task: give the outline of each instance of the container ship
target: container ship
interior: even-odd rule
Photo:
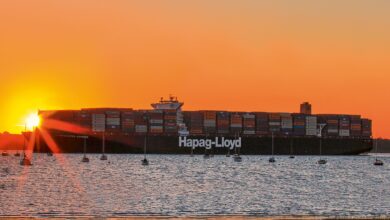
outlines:
[[[89,108],[78,110],[61,110],[39,111],[42,125],[34,131],[35,138],[34,151],[39,152],[58,151],[64,153],[81,153],[86,148],[87,153],[100,153],[104,142],[106,153],[143,153],[145,146],[148,154],[230,154],[238,149],[241,154],[254,155],[270,154],[287,155],[316,155],[320,154],[333,155],[354,155],[370,151],[373,145],[372,134],[372,121],[357,115],[333,114],[311,114],[311,104],[306,102],[301,104],[299,113],[261,112],[239,112],[208,110],[188,111],[182,111],[184,103],[179,101],[176,97],[170,97],[165,101],[162,97],[159,102],[151,104],[152,108],[147,110],[137,110],[129,108]],[[56,149],[49,145],[54,142],[56,145]]]

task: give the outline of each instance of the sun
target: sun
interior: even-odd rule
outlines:
[[[26,119],[26,125],[27,129],[31,130],[40,125],[40,117],[36,114],[30,114]]]

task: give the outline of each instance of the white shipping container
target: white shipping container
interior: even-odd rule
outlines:
[[[317,127],[317,117],[313,116],[307,116],[306,119],[306,128],[310,130],[314,130],[315,129],[316,131]]]
[[[281,127],[285,129],[289,129],[293,128],[293,119],[290,117],[291,118],[285,117],[283,119],[282,117]]]
[[[97,117],[92,117],[92,120],[103,120],[101,119],[105,120],[105,116],[95,116]]]
[[[120,119],[119,118],[117,119],[107,118],[106,121],[107,124],[110,125],[120,125]]]
[[[120,115],[120,112],[118,111],[106,111],[106,114],[109,115]]]
[[[135,119],[127,118],[123,118],[122,121],[127,122],[131,121],[132,123],[134,120]]]
[[[120,121],[120,118],[106,118],[107,121]]]
[[[306,129],[306,135],[309,136],[316,136],[317,134],[317,129]]]
[[[92,114],[92,131],[97,132],[103,132],[105,131],[106,123],[105,118],[105,114]]]
[[[93,125],[92,127],[92,131],[97,132],[101,132],[105,131],[105,125]]]
[[[104,127],[105,125],[105,123],[93,123],[92,126],[95,127],[100,127],[98,126]]]
[[[269,125],[274,126],[279,126],[282,124],[279,122],[269,122]]]
[[[350,136],[350,130],[342,129],[340,129],[339,132],[339,136],[346,137]]]
[[[310,129],[317,129],[317,124],[309,124],[305,126],[307,127],[305,128]]]
[[[163,124],[163,120],[155,119],[151,119],[150,122],[152,124]]]
[[[317,117],[315,116],[307,116],[306,118],[306,122],[317,122]]]
[[[93,123],[92,125],[97,127],[100,126],[105,126],[105,123]]]
[[[92,127],[105,127],[105,124],[92,124]]]
[[[135,132],[140,133],[148,132],[147,131],[147,126],[145,125],[136,125],[135,128]]]
[[[105,125],[106,124],[105,121],[100,121],[102,122],[92,122],[92,125]]]
[[[250,134],[255,134],[255,131],[253,130],[245,130],[244,129],[243,134],[252,135]]]
[[[120,126],[120,123],[106,123],[107,126]]]
[[[94,120],[93,119],[92,124],[105,124],[105,120],[103,119],[101,120]]]
[[[336,134],[340,132],[339,131],[338,129],[328,129],[328,133]]]
[[[95,120],[105,120],[105,115],[103,114],[93,114],[92,117],[93,122]]]
[[[119,129],[120,127],[121,126],[113,125],[107,125],[107,128],[114,129]]]
[[[246,119],[254,119],[255,117],[255,115],[251,114],[244,114],[242,117]]]
[[[209,127],[215,127],[216,125],[216,121],[214,120],[206,120],[203,122],[204,126]]]

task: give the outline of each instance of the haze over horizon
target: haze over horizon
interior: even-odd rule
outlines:
[[[312,104],[314,113],[329,113],[358,114],[373,120],[374,136],[390,138],[390,134],[387,130],[390,123],[390,106],[388,96],[390,77],[390,2],[385,0],[369,1],[356,0],[336,1],[265,1],[247,0],[181,1],[177,0],[157,1],[91,1],[14,0],[1,2],[0,10],[0,132],[7,131],[17,133],[23,130],[23,121],[27,115],[39,109],[78,109],[88,107],[117,107],[150,108],[150,104],[169,94],[175,95],[185,103],[184,110],[217,109],[237,111],[297,112],[301,102],[308,101]]]

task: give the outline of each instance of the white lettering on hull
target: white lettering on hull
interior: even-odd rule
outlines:
[[[211,149],[213,146],[217,148],[228,148],[232,150],[235,148],[240,148],[242,143],[241,142],[241,136],[237,139],[226,139],[223,137],[215,137],[215,139],[214,140],[210,139],[196,139],[188,138],[184,136],[179,136],[179,147],[186,147],[195,149],[196,148],[202,148]]]

